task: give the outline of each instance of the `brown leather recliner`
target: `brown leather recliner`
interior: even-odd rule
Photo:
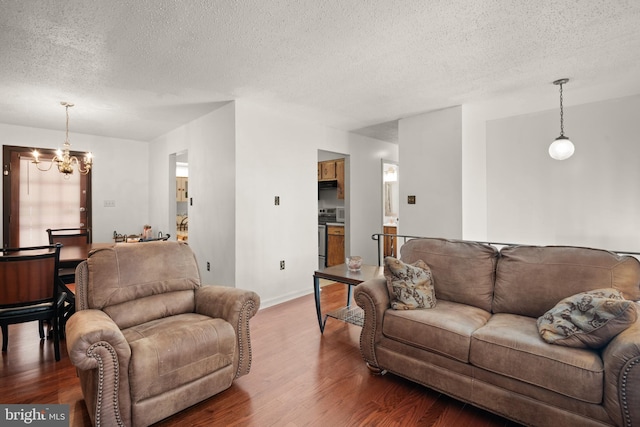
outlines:
[[[256,293],[229,287],[201,285],[199,271],[194,254],[186,244],[178,242],[150,242],[134,244],[122,243],[109,248],[95,250],[78,267],[76,273],[76,312],[67,322],[67,347],[71,361],[76,366],[92,423],[97,426],[123,425],[128,426],[147,426],[227,389],[234,379],[249,372],[251,363],[249,320],[259,310],[260,298]]]

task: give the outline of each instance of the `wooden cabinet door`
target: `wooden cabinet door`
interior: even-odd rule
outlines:
[[[339,159],[341,160],[336,160],[335,165],[335,171],[337,182],[337,199],[345,199],[344,184],[344,163],[345,165],[344,159]]]
[[[345,263],[345,248],[344,227],[340,226],[328,226],[327,229],[327,261],[326,259],[327,266],[339,265]]]
[[[181,202],[188,201],[188,178],[184,177],[176,177],[176,201]]]
[[[384,236],[384,257],[388,256],[397,257],[397,245],[396,230],[397,230],[395,226],[383,226],[383,234],[391,234],[395,236]]]
[[[321,180],[335,180],[336,178],[336,162],[334,161],[323,161],[325,162],[321,162]]]

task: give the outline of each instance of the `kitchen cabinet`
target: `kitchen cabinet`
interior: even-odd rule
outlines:
[[[397,233],[397,226],[383,226],[383,233],[386,235],[388,234],[393,236],[384,236],[384,257],[391,256],[397,259],[397,238],[395,237]]]
[[[336,180],[336,160],[331,160],[329,161],[319,162],[319,181]]]
[[[345,196],[344,191],[344,159],[336,160],[335,165],[337,184],[337,199],[344,199]]]
[[[180,202],[184,202],[188,201],[188,177],[176,177],[176,201]]]
[[[327,225],[327,257],[326,262],[328,267],[330,266],[342,264],[345,262],[345,245],[344,226],[339,226]]]
[[[345,181],[344,177],[345,163],[344,159],[337,159],[326,161],[318,162],[318,181],[337,181],[337,199],[344,199],[345,195]]]

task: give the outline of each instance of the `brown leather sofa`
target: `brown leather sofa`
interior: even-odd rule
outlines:
[[[625,426],[640,425],[640,320],[634,323],[599,350],[576,348],[550,344],[541,339],[535,321],[564,298],[581,292],[604,288],[621,290],[626,300],[640,300],[640,263],[634,258],[596,249],[569,247],[508,246],[501,249],[480,243],[437,239],[415,239],[408,242],[401,248],[401,259],[408,264],[422,259],[431,269],[437,300],[436,308],[416,310],[392,310],[384,277],[364,282],[355,288],[355,299],[366,315],[360,341],[361,352],[366,362],[373,370],[390,372],[525,425],[544,426]]]
[[[120,243],[111,248],[95,250],[76,270],[76,312],[67,323],[67,346],[70,358],[77,369],[85,401],[93,424],[97,426],[147,426],[227,389],[234,379],[249,372],[251,363],[249,320],[258,311],[260,300],[256,293],[229,287],[201,285],[199,271],[194,254],[185,243],[159,241],[143,243]]]

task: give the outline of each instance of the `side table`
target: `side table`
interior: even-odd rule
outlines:
[[[363,326],[363,311],[358,307],[351,307],[351,301],[352,287],[372,278],[383,276],[383,267],[368,265],[362,265],[361,269],[357,271],[353,271],[349,270],[346,264],[341,264],[320,269],[315,271],[313,276],[314,280],[314,290],[316,310],[321,333],[323,333],[327,318],[330,317],[360,326]],[[348,286],[346,307],[326,313],[323,320],[321,308],[320,293],[320,279],[325,279],[344,284]]]

